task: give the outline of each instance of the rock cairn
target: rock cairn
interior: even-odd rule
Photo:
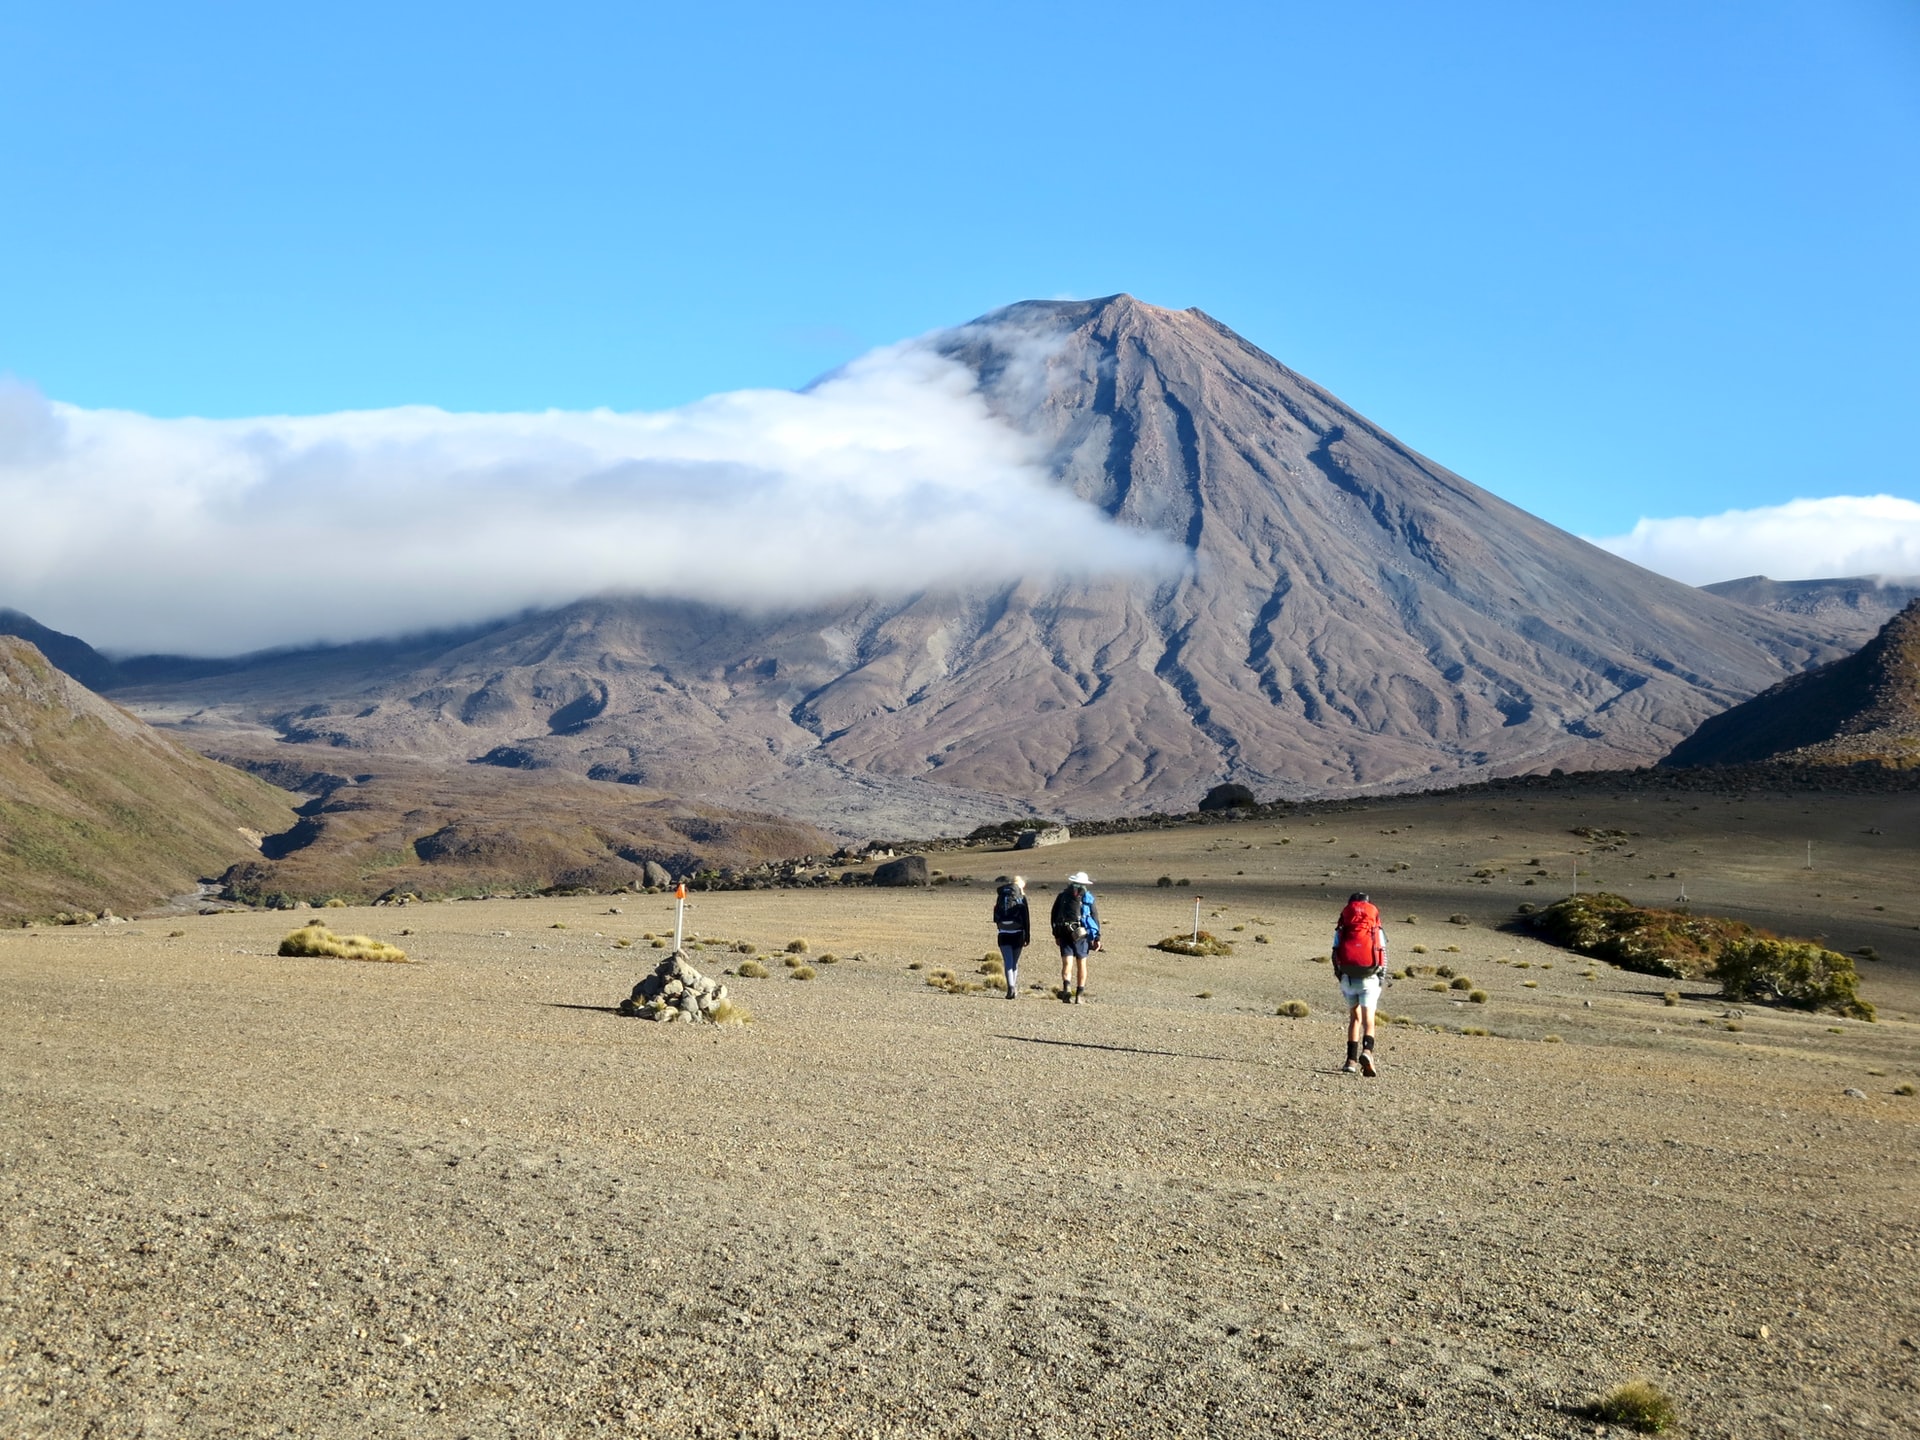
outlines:
[[[703,975],[688,963],[685,952],[676,950],[635,986],[631,994],[619,1007],[621,1014],[662,1022],[697,1022],[715,1020],[715,1011],[728,999],[728,986]]]

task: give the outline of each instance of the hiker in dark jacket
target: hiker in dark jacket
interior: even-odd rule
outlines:
[[[1084,871],[1073,874],[1053,903],[1050,914],[1050,925],[1061,955],[1062,967],[1061,999],[1070,1004],[1084,1003],[1089,954],[1100,947],[1101,927],[1089,877]]]
[[[993,913],[999,949],[1003,964],[1008,1000],[1018,999],[1018,965],[1021,953],[1031,940],[1030,917],[1023,876],[1016,875],[1011,877],[1001,876]]]

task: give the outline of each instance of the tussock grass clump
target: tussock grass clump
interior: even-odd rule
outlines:
[[[331,897],[324,902],[323,908],[347,908],[347,902],[343,899],[339,897]]]
[[[924,968],[922,962],[914,961],[907,964],[906,968],[910,971],[918,971]]]
[[[729,998],[718,1001],[706,1017],[712,1023],[726,1025],[743,1025],[752,1023],[752,1016],[750,1010]]]
[[[1213,998],[1213,993],[1209,990],[1205,990],[1197,992],[1195,998],[1206,1000]]]
[[[1427,946],[1420,944],[1416,944],[1411,947],[1411,953],[1418,954],[1424,954],[1428,953]]]
[[[1911,1097],[1916,1095],[1916,1085],[1911,1082],[1903,1082],[1893,1087],[1893,1094],[1900,1096]]]
[[[183,930],[173,930],[168,933],[168,938],[181,938],[185,936],[187,932]]]
[[[996,976],[1002,973],[1002,963],[997,959],[989,959],[983,958],[977,967],[976,973],[981,975]]]
[[[1271,943],[1268,935],[1264,934],[1256,934],[1254,937],[1254,943],[1263,945]]]
[[[798,981],[812,981],[816,976],[816,972],[813,967],[803,964],[795,967],[791,970],[789,978]]]
[[[1444,953],[1452,953],[1456,954],[1461,953],[1461,947],[1451,944],[1443,947]]]
[[[736,968],[735,973],[739,976],[746,978],[767,978],[770,973],[766,967],[757,961],[749,959],[740,963]]]
[[[291,933],[280,942],[278,955],[290,957],[323,957],[396,963],[405,961],[407,957],[403,950],[365,936],[336,936],[322,923],[315,921]]]
[[[1537,980],[1529,979],[1522,982],[1524,988],[1538,988],[1539,983]]]
[[[1643,1433],[1663,1433],[1677,1426],[1679,1418],[1676,1406],[1667,1394],[1649,1381],[1639,1379],[1617,1386],[1589,1408],[1589,1415],[1597,1421],[1625,1426]]]
[[[792,954],[808,954],[811,948],[809,941],[803,938],[796,938],[789,941],[785,948],[786,952]]]
[[[1174,882],[1170,876],[1166,875],[1161,875],[1155,882],[1157,887],[1162,888],[1171,888]]]
[[[783,965],[789,969],[793,969],[801,967],[803,963],[797,955],[785,955],[782,960]]]
[[[1455,990],[1472,990],[1474,984],[1466,974],[1457,974],[1451,978],[1449,988]]]
[[[1678,991],[1669,990],[1663,993],[1662,997],[1663,1005],[1670,1007],[1677,1007],[1681,1002],[1681,997]]]
[[[1442,965],[1434,968],[1433,973],[1440,978],[1447,979],[1451,979],[1456,973],[1452,966]]]
[[[747,941],[739,941],[734,944],[732,948],[737,953],[751,956],[758,952],[755,943]]]
[[[831,952],[825,952],[816,957],[816,963],[823,965],[830,965],[839,963],[839,957],[835,954]]]
[[[1489,1003],[1489,994],[1483,990],[1476,989],[1469,992],[1468,999],[1470,1003],[1483,1005]]]
[[[1232,943],[1221,939],[1202,929],[1196,938],[1190,934],[1171,935],[1156,942],[1149,948],[1186,956],[1218,956],[1231,955],[1233,951]]]
[[[662,939],[656,938],[650,942],[650,948],[659,949],[666,949],[668,942]]]
[[[1276,1015],[1288,1018],[1306,1018],[1310,1012],[1309,1007],[1305,1001],[1295,999],[1283,1003],[1277,1008]]]
[[[1564,1043],[1562,1037],[1557,1034],[1549,1033],[1542,1037],[1543,1043],[1555,1044]]]
[[[1446,993],[1450,987],[1446,983],[1442,982],[1436,982],[1428,985],[1428,991],[1436,993]]]
[[[559,930],[564,930],[570,927],[564,922],[553,922],[549,928]]]

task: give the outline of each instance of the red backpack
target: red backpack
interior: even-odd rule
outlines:
[[[1332,959],[1338,973],[1370,972],[1381,967],[1383,962],[1380,952],[1380,919],[1378,909],[1368,901],[1350,901],[1343,910],[1338,921],[1336,943]]]

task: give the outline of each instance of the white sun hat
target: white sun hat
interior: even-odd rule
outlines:
[[[1071,884],[1088,885],[1092,883],[1089,875],[1084,870],[1071,874],[1067,879],[1067,883]]]

